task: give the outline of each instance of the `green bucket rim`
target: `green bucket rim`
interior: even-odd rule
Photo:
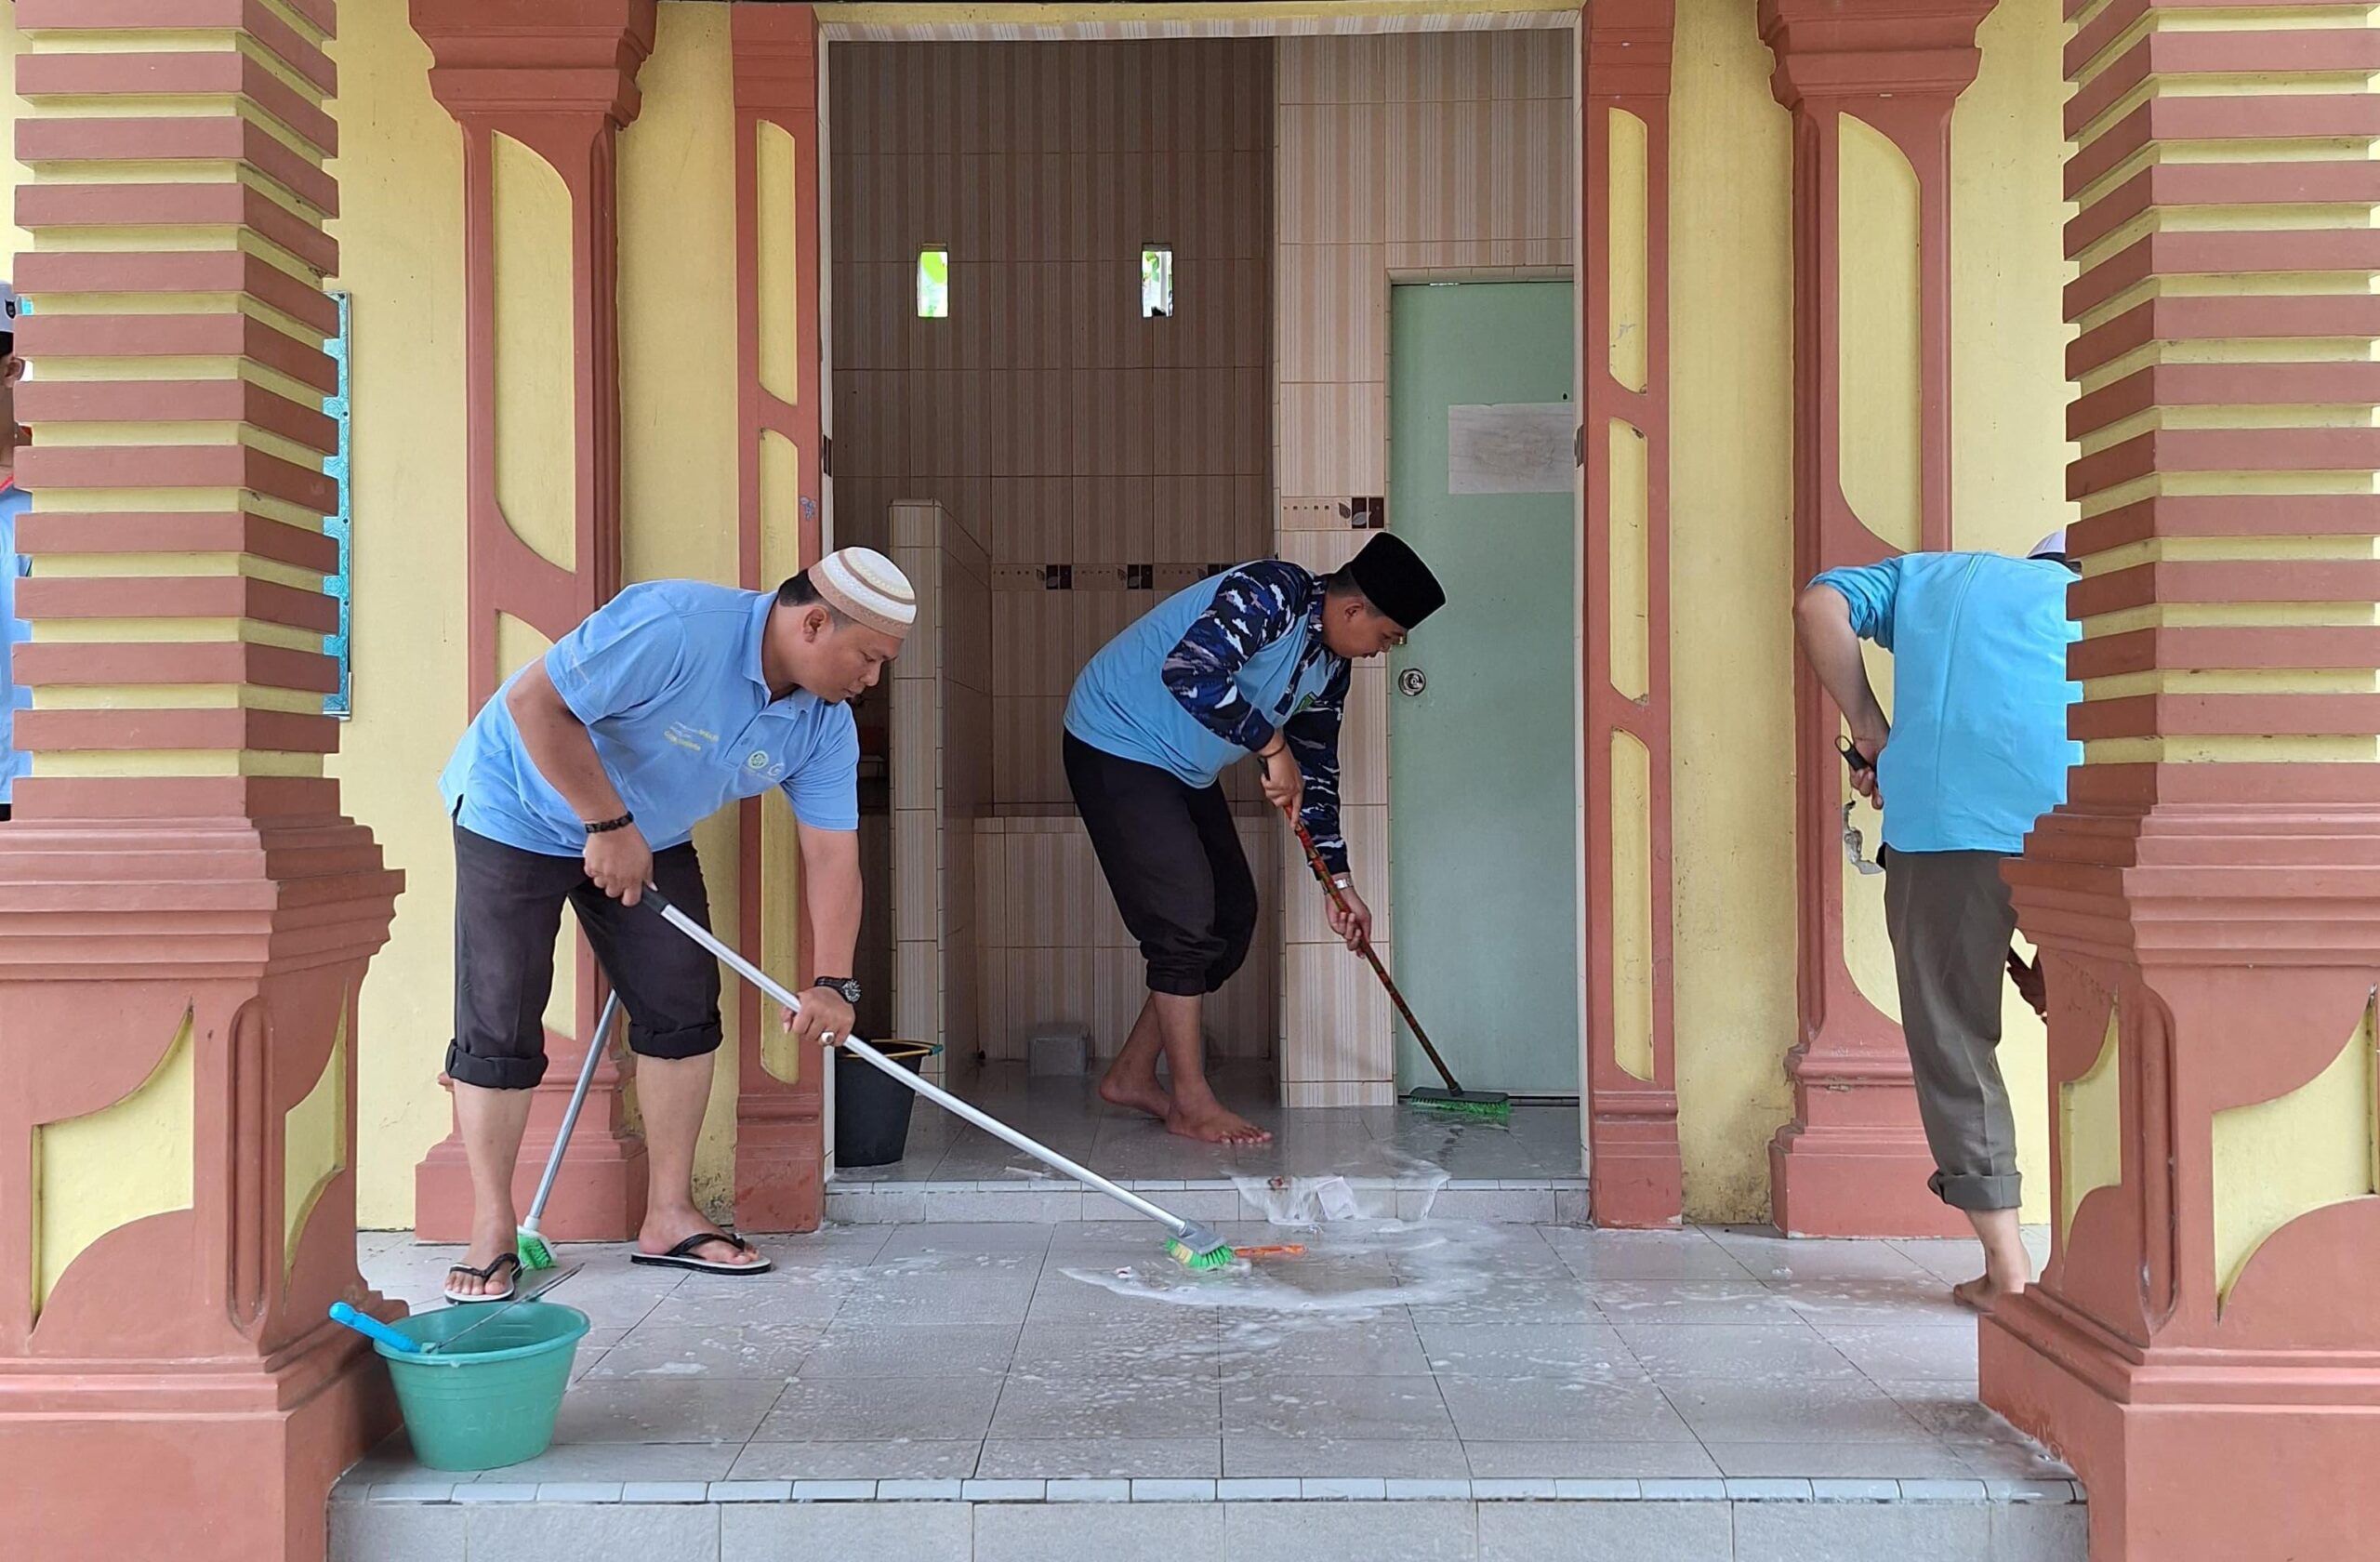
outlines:
[[[565,1304],[531,1301],[514,1304],[515,1313],[547,1312],[570,1315],[576,1322],[565,1332],[526,1344],[490,1351],[469,1351],[449,1357],[433,1350],[426,1352],[406,1352],[375,1339],[373,1348],[383,1358],[395,1363],[423,1367],[454,1368],[470,1364],[489,1364],[516,1360],[573,1346],[589,1331],[590,1321],[586,1314]],[[406,1324],[420,1318],[434,1317],[457,1308],[449,1306],[397,1320],[393,1327],[403,1332]],[[463,1304],[475,1310],[485,1304]]]

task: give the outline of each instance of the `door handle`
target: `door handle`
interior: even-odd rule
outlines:
[[[1400,671],[1397,677],[1397,684],[1401,693],[1408,697],[1419,696],[1427,689],[1426,672],[1419,667],[1408,667]]]

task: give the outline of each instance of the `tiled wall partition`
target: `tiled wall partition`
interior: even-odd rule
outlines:
[[[833,86],[835,468],[839,538],[879,544],[888,505],[901,498],[934,499],[983,537],[993,566],[996,805],[1008,812],[1065,805],[1056,742],[1064,696],[1083,656],[1173,584],[1269,549],[1272,42],[1260,39],[1133,43],[856,45],[836,49]],[[1170,318],[1142,318],[1139,255],[1146,244],[1173,249],[1177,310]],[[916,307],[917,254],[927,245],[949,249],[948,316],[920,319]]]
[[[1575,32],[1566,30],[1281,38],[1276,59],[1276,415],[1278,552],[1317,569],[1335,567],[1366,539],[1346,519],[1350,499],[1385,494],[1388,462],[1387,340],[1391,280],[1569,274],[1579,200],[1575,170]],[[1394,1099],[1391,1012],[1369,971],[1331,940],[1310,874],[1294,851],[1280,866],[1285,937],[1280,1074],[1288,1105],[1379,1104]],[[1358,881],[1380,914],[1381,947],[1394,966],[1387,808],[1387,684],[1383,664],[1358,669],[1342,743],[1347,826]],[[1394,528],[1397,496],[1387,493],[1385,516]]]
[[[942,1041],[946,1051],[926,1066],[931,1076],[964,1080],[981,1046],[977,1023],[979,983],[975,833],[991,799],[989,563],[981,540],[937,503],[901,500],[890,507],[891,553],[919,594],[919,624],[892,669],[891,752],[896,1030],[905,1039]]]
[[[1139,968],[1074,816],[1060,761],[1061,711],[1075,673],[1100,645],[1170,590],[1272,548],[1273,42],[1267,38],[1133,42],[838,45],[830,75],[836,526],[839,542],[889,546],[896,502],[932,501],[983,547],[988,592],[988,800],[974,829],[977,919],[980,1043],[991,1057],[1023,1056],[1025,1039],[1041,1023],[1087,1024],[1103,1052],[1118,1046],[1141,999]],[[1279,940],[1267,933],[1210,1024],[1222,1051],[1258,1057],[1272,1052]],[[1174,252],[1175,313],[1142,317],[1140,251],[1154,244]],[[919,250],[949,250],[947,317],[919,318],[916,292]],[[924,985],[923,912],[902,923],[901,1028],[925,1023],[905,996]],[[945,816],[940,910],[958,932],[954,824]],[[1252,765],[1226,783],[1237,804],[1257,808]],[[1255,828],[1260,876],[1277,871],[1267,832]],[[938,984],[945,1025],[953,1024],[951,966]],[[898,880],[894,900],[919,904],[923,881]],[[914,650],[896,666],[913,679],[923,665]],[[906,797],[895,742],[895,809]]]

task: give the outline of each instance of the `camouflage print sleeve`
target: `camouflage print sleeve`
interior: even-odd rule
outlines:
[[[1341,823],[1339,740],[1345,700],[1351,682],[1351,667],[1343,662],[1327,688],[1309,705],[1290,718],[1282,729],[1303,776],[1302,819],[1316,841],[1317,851],[1334,875],[1349,872],[1349,855]]]
[[[1210,607],[1196,619],[1163,661],[1162,677],[1169,691],[1194,718],[1220,737],[1253,753],[1269,745],[1275,729],[1241,695],[1235,681],[1239,670],[1256,652],[1291,631],[1301,622],[1311,578],[1297,565],[1267,559],[1224,574]]]

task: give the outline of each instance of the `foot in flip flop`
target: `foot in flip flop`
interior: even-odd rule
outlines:
[[[692,1234],[671,1243],[667,1235],[655,1235],[655,1226],[648,1224],[631,1259],[631,1264],[718,1274],[743,1275],[764,1273],[772,1267],[772,1264],[741,1237],[699,1224]],[[691,1221],[662,1225],[661,1231],[681,1230],[697,1223]]]
[[[506,1301],[513,1298],[522,1264],[515,1252],[508,1248],[480,1266],[468,1263],[469,1254],[450,1267],[443,1294],[452,1304],[476,1304]]]

